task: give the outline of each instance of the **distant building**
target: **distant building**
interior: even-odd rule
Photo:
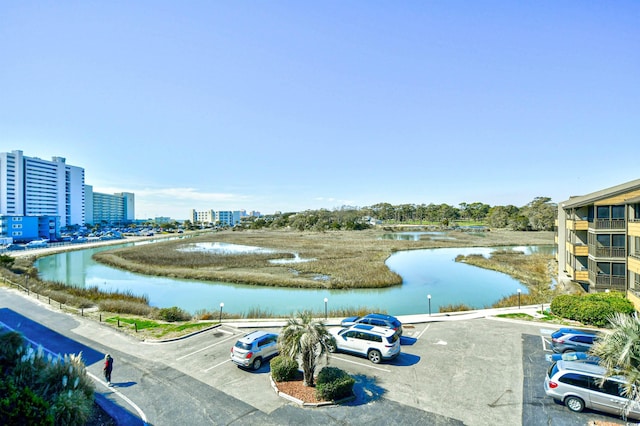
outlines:
[[[0,215],[0,237],[8,237],[12,238],[14,242],[20,243],[40,239],[45,239],[55,241],[60,237],[59,228],[60,230],[59,220],[59,216],[22,216]]]
[[[558,278],[559,282],[568,281],[579,283],[589,291],[597,291],[614,290],[626,292],[628,297],[640,309],[640,179],[581,196],[573,197],[558,204],[558,233],[557,238]]]
[[[213,210],[197,211],[193,208],[191,216],[191,220],[193,224],[198,224],[202,226],[216,226],[214,225],[232,226],[239,224],[242,217],[246,216],[246,211],[215,211]]]
[[[111,194],[107,194],[94,192],[92,185],[86,185],[85,188],[86,197],[87,217],[86,223],[94,225],[99,224],[107,224],[113,226],[119,226],[125,224],[132,223],[135,218],[135,194],[126,192]]]
[[[64,227],[70,225],[84,225],[85,219],[84,168],[68,165],[64,157],[52,157],[51,161],[43,160],[38,158],[24,156],[22,151],[16,150],[11,152],[0,153],[0,215],[35,217],[45,216],[50,217],[59,216],[59,226]]]

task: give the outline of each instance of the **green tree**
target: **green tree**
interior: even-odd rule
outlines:
[[[320,357],[324,355],[328,360],[328,345],[331,340],[331,337],[326,328],[323,321],[314,319],[309,311],[299,312],[298,318],[290,318],[282,330],[279,339],[280,352],[286,356],[297,361],[302,368],[303,374],[303,382],[305,386],[313,386],[315,370]]]
[[[555,225],[555,220],[557,216],[557,204],[551,203],[551,199],[547,197],[536,197],[534,200],[521,209],[521,213],[528,218],[531,229],[538,231],[546,231],[553,230]]]
[[[623,375],[627,380],[624,390],[625,397],[640,403],[640,320],[637,316],[633,316],[617,313],[610,318],[611,332],[605,333],[598,339],[590,352],[601,359],[600,363],[606,370],[606,376]],[[627,414],[630,406],[627,406]]]

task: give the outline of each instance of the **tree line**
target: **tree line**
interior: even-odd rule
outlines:
[[[260,217],[243,217],[240,227],[253,229],[266,228],[291,228],[302,231],[307,230],[321,231],[336,230],[353,230],[366,229],[377,223],[386,224],[404,224],[433,225],[445,227],[452,227],[461,224],[472,224],[521,231],[548,231],[554,229],[558,206],[547,197],[537,197],[522,208],[511,205],[501,206],[491,206],[480,202],[462,203],[457,207],[446,204],[407,204],[393,205],[389,203],[380,203],[363,208],[345,206],[332,210],[325,209],[277,214]]]

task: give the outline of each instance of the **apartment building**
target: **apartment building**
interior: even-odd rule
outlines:
[[[135,221],[135,194],[126,192],[109,194],[94,192],[92,185],[85,185],[86,203],[86,223],[94,225],[96,224],[121,225],[131,223]]]
[[[611,290],[624,291],[633,302],[640,307],[640,179],[581,196],[573,197],[558,204],[557,244],[558,274],[558,282],[572,281],[579,283],[590,292]]]
[[[53,157],[51,161],[33,157],[24,156],[22,151],[16,150],[11,152],[0,153],[0,215],[16,217],[21,216],[50,217],[59,216],[59,226],[63,227],[69,225],[84,225],[85,219],[84,168],[68,165],[64,157]]]
[[[203,226],[220,225],[233,226],[240,223],[241,217],[246,216],[246,212],[242,211],[215,211],[213,210],[197,211],[193,208],[191,218],[192,223],[199,224]]]

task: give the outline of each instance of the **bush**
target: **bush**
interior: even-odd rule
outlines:
[[[34,348],[24,343],[23,337],[15,332],[0,334],[0,343],[6,346],[2,352],[2,373],[0,380],[0,424],[33,424],[38,425],[51,424],[84,425],[92,414],[94,399],[94,385],[87,373],[81,354],[71,354],[55,357],[45,354],[42,347]]]
[[[271,373],[273,380],[277,382],[290,381],[294,379],[298,371],[298,365],[297,361],[283,355],[279,355],[271,359],[270,363]]]
[[[175,306],[170,308],[163,308],[159,310],[157,314],[159,319],[170,322],[187,321],[191,320],[191,315],[187,312],[180,308]]]
[[[29,387],[17,387],[11,382],[0,379],[0,394],[2,397],[0,400],[0,424],[7,425],[18,424],[40,426],[53,425],[54,421],[53,416],[49,413],[50,405],[40,397],[33,392]]]
[[[347,397],[353,395],[353,386],[355,383],[355,379],[354,379],[344,371],[335,367],[324,367],[318,375],[316,382],[316,397],[319,399],[329,401],[335,400]]]
[[[608,326],[610,317],[617,313],[621,313],[627,315],[632,314],[635,310],[633,304],[625,297],[623,293],[615,292],[609,293],[597,293],[582,295],[563,295],[555,297],[551,304],[551,311],[556,315],[590,325],[601,327]]]

